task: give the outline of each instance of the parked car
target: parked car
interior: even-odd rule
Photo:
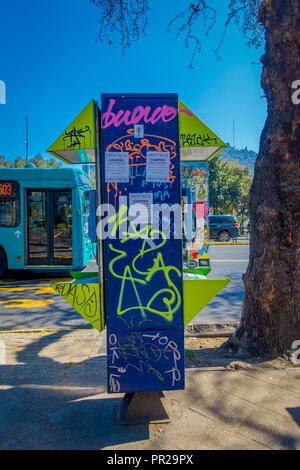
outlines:
[[[239,225],[236,220],[234,216],[226,215],[209,215],[208,218],[208,223],[210,231],[210,238],[215,239],[219,241],[226,242],[233,238],[237,238],[239,235]]]

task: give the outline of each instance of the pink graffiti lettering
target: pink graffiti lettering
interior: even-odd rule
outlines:
[[[103,113],[102,118],[102,122],[101,124],[103,129],[110,127],[112,125],[119,127],[123,123],[126,125],[133,125],[137,124],[143,120],[146,123],[156,124],[160,119],[164,122],[168,122],[172,120],[177,116],[178,110],[173,107],[165,105],[161,106],[163,107],[158,106],[153,112],[151,107],[149,106],[144,107],[140,105],[135,108],[132,112],[128,110],[120,110],[116,113],[113,112],[113,108],[116,102],[114,99],[110,99],[109,105],[107,111]]]

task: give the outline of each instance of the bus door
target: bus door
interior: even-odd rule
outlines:
[[[72,189],[67,189],[60,190],[47,189],[45,190],[27,190],[27,265],[52,266],[68,266],[72,265]]]

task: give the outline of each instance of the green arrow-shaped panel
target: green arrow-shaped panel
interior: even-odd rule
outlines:
[[[95,328],[100,332],[102,331],[100,308],[100,288],[96,278],[87,278],[83,280],[78,280],[73,283],[51,283],[51,287],[60,295],[79,313]]]
[[[184,326],[191,322],[206,305],[227,285],[232,281],[228,278],[224,279],[185,279],[183,282],[184,312]]]
[[[179,136],[180,142],[181,160],[186,161],[208,161],[214,158],[225,148],[227,147],[225,143],[202,121],[181,101],[179,100],[178,104],[179,108]]]
[[[91,163],[95,162],[95,103],[93,99],[84,109],[60,135],[48,149],[47,151],[67,163]]]

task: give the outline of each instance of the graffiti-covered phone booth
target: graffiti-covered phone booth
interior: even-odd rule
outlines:
[[[100,331],[106,326],[107,342],[107,390],[108,394],[125,393],[122,420],[126,424],[169,420],[164,401],[163,391],[185,389],[184,328],[210,301],[228,283],[230,279],[210,279],[205,276],[210,272],[208,223],[209,205],[208,182],[209,160],[221,151],[226,145],[200,121],[178,98],[177,94],[102,94],[101,99],[101,114],[95,102],[93,106],[93,118],[95,125],[95,157],[97,169],[97,238],[96,233],[96,207],[92,208],[91,238],[98,239],[98,273],[73,273],[78,290],[87,284],[95,288],[95,299],[98,299],[96,317],[91,320],[88,313],[83,316]],[[85,143],[78,137],[79,144],[72,147],[72,159],[76,150],[79,157],[86,152]],[[70,288],[67,295],[63,295],[62,284],[53,284],[54,289],[70,302]],[[65,132],[77,129],[73,122]],[[56,157],[63,150],[55,148]],[[81,130],[85,128],[81,121]]]

